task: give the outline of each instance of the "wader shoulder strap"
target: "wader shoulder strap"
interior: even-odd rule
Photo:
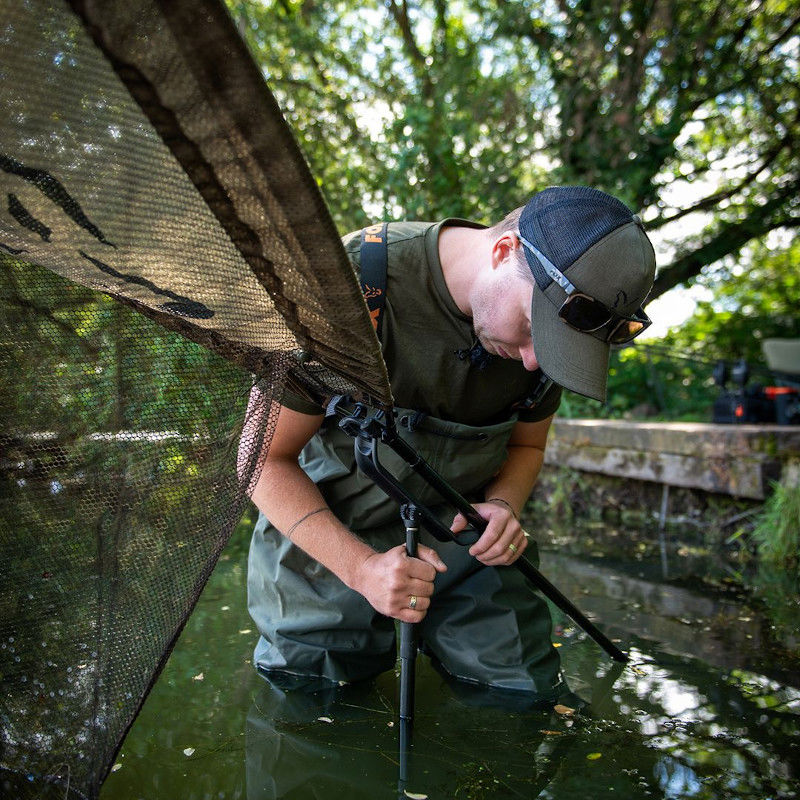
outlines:
[[[387,270],[388,266],[388,223],[383,223],[370,226],[361,230],[360,263],[360,279],[362,291],[366,300],[373,326],[379,338],[381,334],[383,309],[385,304]]]

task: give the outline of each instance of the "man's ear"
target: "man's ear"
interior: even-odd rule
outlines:
[[[491,258],[492,268],[495,269],[505,264],[510,258],[513,262],[517,259],[516,251],[520,246],[520,241],[514,232],[508,231],[499,236],[495,241],[492,248]]]

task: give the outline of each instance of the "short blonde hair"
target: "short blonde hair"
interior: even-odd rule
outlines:
[[[519,229],[519,219],[525,206],[520,206],[507,214],[505,218],[488,229],[490,234],[499,236],[509,231],[517,233]]]

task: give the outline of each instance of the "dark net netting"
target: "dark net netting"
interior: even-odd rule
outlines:
[[[319,192],[268,90],[222,5],[215,2],[3,2],[0,18],[0,338],[0,493],[0,793],[4,796],[96,796],[132,721],[174,643],[243,509],[274,427],[277,404],[287,383],[317,399],[344,391],[385,405],[391,402],[386,371],[360,290]]]

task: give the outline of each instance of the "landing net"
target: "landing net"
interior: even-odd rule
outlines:
[[[242,511],[274,427],[276,404],[287,384],[316,398],[349,392],[381,404],[392,403],[386,371],[360,290],[319,191],[271,95],[222,4],[204,0],[51,3],[44,0],[0,0],[0,395],[2,406],[0,433],[0,791],[3,796],[96,796],[126,733],[163,665]],[[245,413],[253,383],[261,388],[261,401]]]

